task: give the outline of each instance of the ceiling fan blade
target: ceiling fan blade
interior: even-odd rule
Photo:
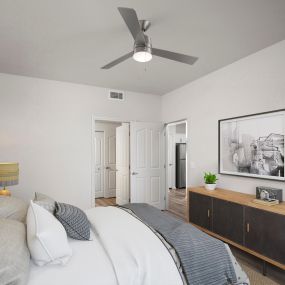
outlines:
[[[144,35],[141,29],[139,21],[135,10],[131,8],[119,7],[118,8],[118,9],[127,26],[133,37],[135,41],[139,41],[140,42],[145,43],[145,40]]]
[[[133,52],[134,51],[130,52],[113,61],[102,67],[100,68],[103,69],[109,69],[118,64],[126,60],[131,57],[132,57],[133,53]]]
[[[152,54],[157,56],[180,62],[183,63],[191,65],[192,65],[199,59],[196,57],[187,55],[173,52],[165,50],[154,48],[152,48]]]

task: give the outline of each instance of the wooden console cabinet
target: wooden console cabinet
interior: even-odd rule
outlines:
[[[284,270],[285,270],[285,203],[283,202],[278,205],[272,206],[267,206],[256,204],[252,202],[255,196],[222,189],[217,189],[213,191],[208,191],[203,187],[189,188],[187,192],[187,205],[188,221],[207,233],[255,256]]]

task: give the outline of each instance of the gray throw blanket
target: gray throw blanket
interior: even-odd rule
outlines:
[[[161,234],[167,242],[174,247],[182,265],[184,275],[188,284],[195,285],[212,285],[237,284],[237,278],[231,260],[224,243],[204,233],[190,224],[185,223],[147,204],[137,203],[133,204],[127,204],[121,207],[129,209],[139,218],[145,223]]]

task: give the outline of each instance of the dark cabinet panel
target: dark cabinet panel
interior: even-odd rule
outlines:
[[[195,193],[190,192],[189,195],[189,214],[190,222],[191,222],[206,229],[210,230],[212,229],[211,225],[212,205],[212,198],[207,196]]]
[[[245,207],[245,246],[251,249],[279,262],[285,264],[285,216],[266,211],[248,207]]]
[[[265,238],[264,236],[265,243],[264,245],[265,255],[284,264],[285,264],[285,216],[264,211],[264,223],[266,224],[265,231]]]
[[[264,224],[263,219],[263,211],[257,209],[246,207],[245,210],[245,246],[259,253],[263,254],[264,236],[264,230],[266,225]]]
[[[213,232],[214,232],[239,244],[243,244],[243,228],[244,230],[243,221],[243,206],[238,204],[223,200],[214,198],[213,201]]]

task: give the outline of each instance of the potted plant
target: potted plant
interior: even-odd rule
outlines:
[[[205,172],[204,176],[205,188],[208,190],[215,190],[217,184],[216,184],[218,179],[217,178],[216,174],[214,174],[210,172]]]

